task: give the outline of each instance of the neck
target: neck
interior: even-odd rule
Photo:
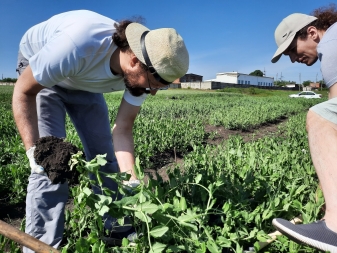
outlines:
[[[325,30],[319,30],[318,33],[321,40],[324,35],[325,33]]]
[[[122,75],[123,72],[122,71],[121,65],[120,56],[121,53],[119,48],[117,48],[113,53],[110,59],[110,66],[111,72],[115,75]]]

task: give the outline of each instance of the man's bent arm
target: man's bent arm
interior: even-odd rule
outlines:
[[[38,128],[37,118],[36,101],[36,96],[41,89],[45,88],[39,84],[35,79],[33,75],[32,71],[29,65],[27,67],[19,77],[15,85],[12,101],[13,115],[18,129],[24,145],[27,151],[39,137]]]
[[[123,99],[122,100],[113,129],[113,143],[116,156],[119,166],[121,172],[126,172],[132,175],[131,176],[130,180],[134,180],[137,179],[134,170],[135,159],[134,156],[134,144],[133,135],[132,131],[135,119],[140,110],[140,107],[131,105]]]

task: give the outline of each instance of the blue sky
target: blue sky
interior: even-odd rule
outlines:
[[[109,17],[117,21],[135,16],[141,16],[145,18],[145,25],[152,30],[163,27],[173,27],[181,34],[184,39],[190,55],[190,66],[188,72],[204,76],[204,80],[215,78],[216,73],[234,71],[247,74],[258,69],[264,71],[267,76],[285,80],[289,80],[298,82],[308,80],[314,81],[322,79],[319,62],[310,67],[297,63],[292,64],[288,58],[283,56],[276,64],[272,64],[270,61],[276,49],[274,34],[275,28],[283,18],[292,13],[299,12],[308,14],[316,8],[327,5],[333,1],[319,0],[285,0],[279,1],[269,0],[144,0],[6,0],[0,0],[0,77],[17,77],[15,72],[18,46],[21,38],[25,31],[32,26],[47,19],[56,14],[70,10],[83,9],[91,10]]]

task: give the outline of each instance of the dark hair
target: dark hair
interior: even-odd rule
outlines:
[[[128,52],[126,51],[132,52],[132,50],[131,50],[126,37],[125,31],[128,25],[134,22],[140,23],[144,23],[145,19],[144,18],[140,16],[138,17],[134,16],[133,19],[133,21],[129,20],[123,20],[119,22],[114,24],[116,31],[112,36],[113,41],[122,52]],[[145,71],[149,70],[148,69],[148,67],[140,61],[139,61],[141,68]]]
[[[115,23],[116,32],[112,35],[112,38],[114,42],[121,51],[124,52],[130,50],[130,48],[128,42],[126,38],[125,32],[126,28],[129,24],[134,23],[130,20],[124,20],[118,23]]]
[[[313,16],[317,17],[317,19],[306,26],[304,27],[296,33],[295,38],[300,37],[298,38],[304,39],[308,36],[307,31],[308,27],[313,26],[317,28],[317,30],[320,30],[325,31],[332,25],[337,22],[337,11],[336,4],[333,4],[333,3],[326,7],[321,7],[314,10],[311,14]]]
[[[128,42],[126,38],[125,31],[128,25],[134,22],[140,23],[141,24],[145,23],[145,18],[144,18],[141,16],[134,16],[130,19],[128,19],[120,21],[114,24],[115,29],[116,27],[116,31],[112,36],[112,38],[114,42],[121,51],[124,52],[130,50],[130,48]]]

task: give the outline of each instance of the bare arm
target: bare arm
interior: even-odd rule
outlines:
[[[131,176],[130,180],[134,180],[137,179],[134,170],[134,143],[132,131],[135,119],[140,110],[140,107],[132,105],[128,103],[123,99],[120,106],[112,133],[113,135],[113,140],[116,157],[120,168],[120,171],[129,173]]]
[[[38,130],[37,120],[36,101],[36,96],[39,91],[44,88],[34,79],[32,71],[29,65],[27,67],[19,77],[15,85],[12,101],[12,105],[14,118],[21,137],[26,150],[30,148],[39,137]]]

